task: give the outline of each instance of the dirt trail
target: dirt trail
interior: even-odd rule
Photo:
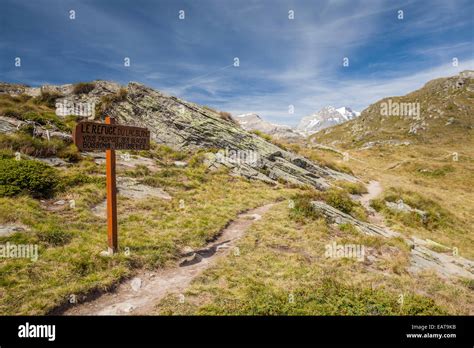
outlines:
[[[360,199],[360,202],[366,207],[368,207],[371,200],[375,198],[381,194],[383,190],[381,184],[377,181],[370,181],[366,187],[368,192],[367,193],[362,195]]]
[[[377,181],[370,181],[366,187],[368,192],[360,196],[356,197],[356,200],[360,202],[368,212],[369,214],[368,218],[370,223],[377,225],[384,226],[384,219],[382,215],[373,209],[370,205],[370,201],[378,197],[383,191],[381,184]]]
[[[253,222],[260,219],[275,203],[271,203],[241,214],[223,230],[217,239],[202,249],[191,252],[178,262],[176,267],[153,272],[147,271],[141,272],[131,279],[118,286],[114,292],[105,294],[92,301],[79,304],[65,311],[63,315],[138,315],[150,313],[157,302],[169,293],[181,293],[188,287],[191,281],[216,262],[218,258],[229,253],[234,246],[236,241],[246,232]]]

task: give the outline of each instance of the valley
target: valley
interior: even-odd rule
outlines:
[[[414,103],[422,110],[416,115],[393,115],[383,118],[378,110],[384,101],[368,107],[361,115],[305,137],[287,139],[243,129],[231,116],[216,110],[172,97],[135,82],[124,86],[106,81],[34,89],[3,83],[0,98],[0,242],[39,246],[39,259],[1,258],[0,308],[1,314],[170,315],[414,315],[473,314],[474,196],[474,158],[472,77],[467,71],[458,76],[428,83],[424,88],[403,97],[391,97],[391,102]],[[106,255],[105,184],[104,156],[90,152],[79,152],[72,142],[71,132],[75,123],[87,120],[80,116],[57,116],[54,103],[95,102],[97,123],[107,113],[120,123],[149,128],[152,140],[150,151],[118,151],[118,167],[120,253]],[[326,255],[327,248],[333,245],[355,247],[358,255]]]

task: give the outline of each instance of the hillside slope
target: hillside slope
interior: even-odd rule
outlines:
[[[329,168],[315,164],[302,157],[285,150],[269,142],[257,135],[245,131],[229,119],[223,118],[221,114],[215,110],[170,96],[138,83],[130,83],[125,87],[106,81],[96,81],[91,83],[85,83],[82,91],[75,91],[73,85],[55,86],[47,86],[37,89],[16,85],[10,86],[14,93],[22,92],[31,95],[38,95],[45,91],[56,94],[56,103],[82,103],[87,102],[96,104],[96,120],[102,120],[106,113],[117,119],[118,123],[147,127],[151,132],[152,140],[159,144],[165,144],[177,150],[196,149],[220,150],[224,153],[216,156],[210,155],[208,159],[210,167],[226,166],[232,169],[234,173],[249,178],[275,183],[279,180],[301,185],[309,185],[322,189],[329,187],[324,178],[334,179],[355,180],[351,176],[337,172]],[[2,84],[4,93],[8,93],[8,84]]]
[[[429,144],[448,144],[472,142],[474,138],[474,71],[464,71],[458,75],[446,78],[435,79],[427,83],[422,88],[404,96],[396,97],[387,97],[371,105],[361,113],[360,117],[343,124],[323,130],[315,134],[310,138],[321,143],[335,145],[345,148],[372,146],[372,142],[394,144],[407,143],[416,144],[422,143]]]

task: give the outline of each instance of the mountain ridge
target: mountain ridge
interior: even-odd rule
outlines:
[[[422,87],[403,96],[386,97],[372,104],[362,112],[359,117],[342,124],[322,130],[311,136],[313,140],[324,144],[339,145],[346,147],[362,147],[371,142],[448,143],[458,143],[472,140],[474,125],[472,115],[474,115],[474,71],[467,70],[453,76],[440,78],[429,81]]]
[[[100,121],[104,119],[105,114],[114,117],[120,123],[150,128],[152,140],[159,144],[164,144],[178,150],[185,149],[223,150],[235,157],[240,152],[244,153],[253,152],[258,160],[254,161],[241,160],[227,156],[217,156],[210,151],[208,155],[208,164],[210,168],[228,167],[234,174],[251,179],[255,179],[274,184],[280,180],[299,185],[309,185],[319,189],[329,188],[328,179],[356,180],[351,176],[311,162],[305,158],[285,150],[255,134],[250,133],[241,128],[231,120],[215,110],[168,95],[136,82],[131,82],[125,86],[112,82],[98,80],[93,82],[73,85],[50,86],[50,85],[34,88],[24,86],[1,84],[0,91],[7,94],[9,90],[18,94],[18,91],[30,95],[55,96],[54,102],[63,104],[94,103],[96,112],[94,119]]]
[[[337,108],[330,106],[326,106],[317,112],[308,116],[302,118],[296,128],[300,133],[306,136],[309,136],[323,129],[352,120],[360,115],[360,113],[352,110],[350,107],[345,106]]]

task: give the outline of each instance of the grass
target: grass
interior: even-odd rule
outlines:
[[[311,208],[310,201],[319,199],[362,220],[367,219],[364,208],[350,199],[350,194],[365,194],[365,185],[333,181],[334,187],[325,192],[289,188],[283,185],[273,186],[229,176],[226,169],[210,172],[203,167],[203,152],[176,151],[166,146],[153,144],[150,151],[130,152],[131,156],[144,156],[156,163],[157,171],[141,166],[118,170],[118,176],[130,176],[145,184],[162,188],[172,196],[172,200],[150,198],[139,201],[119,196],[119,240],[121,252],[109,258],[99,255],[106,248],[106,221],[92,214],[91,209],[105,199],[104,165],[95,165],[93,159],[83,159],[72,146],[60,140],[47,141],[32,137],[27,131],[0,136],[0,159],[10,161],[16,151],[36,157],[59,156],[68,160],[72,166],[58,170],[58,183],[53,197],[40,201],[23,192],[14,197],[0,197],[0,224],[22,224],[30,230],[0,238],[0,243],[35,244],[39,246],[38,262],[22,259],[0,259],[0,314],[45,314],[68,301],[72,293],[81,297],[98,290],[106,290],[140,268],[156,269],[174,264],[184,247],[198,248],[203,246],[242,211],[282,199],[263,219],[256,222],[239,243],[240,255],[229,255],[195,280],[185,294],[185,303],[178,301],[174,293],[157,305],[156,314],[227,314],[350,315],[386,315],[471,314],[473,310],[472,280],[441,281],[436,275],[425,272],[415,276],[408,273],[409,247],[400,239],[384,239],[364,236],[352,225],[331,226]],[[315,150],[297,144],[291,146],[303,156],[334,169],[356,174],[365,181],[376,179],[382,183],[385,192],[372,204],[384,215],[393,229],[433,240],[451,249],[457,247],[461,256],[473,256],[473,237],[471,231],[474,213],[472,183],[474,179],[474,151],[472,146],[435,148],[431,146],[399,147],[383,147],[366,151],[350,150],[355,160],[343,161],[340,153],[328,150]],[[44,96],[40,98],[0,96],[0,113],[10,110],[10,117],[25,118],[48,127],[71,129],[75,119],[54,119],[50,104],[55,96]],[[364,245],[372,259],[361,262],[349,258],[333,259],[324,257],[325,246],[332,242]],[[394,213],[387,210],[384,201],[399,200],[428,213],[428,219],[422,222],[418,216]],[[58,199],[75,202],[75,209],[67,205],[60,209],[51,209]],[[107,102],[120,102],[128,97],[122,92]],[[454,151],[461,155],[455,163],[445,155]],[[185,168],[173,166],[176,160],[188,162]],[[398,301],[401,294],[404,298],[403,306]]]
[[[466,308],[473,295],[466,286],[458,287],[445,284],[439,286],[439,278],[425,273],[420,283],[408,275],[405,268],[408,263],[408,247],[401,239],[384,240],[343,231],[327,225],[324,219],[316,217],[304,221],[287,218],[291,211],[286,202],[281,202],[251,227],[237,245],[240,251],[238,255],[232,253],[218,260],[217,264],[199,276],[183,294],[170,294],[156,305],[155,313],[170,315],[422,315],[467,314],[472,307]],[[334,241],[341,243],[363,243],[370,252],[377,255],[377,260],[370,265],[350,259],[332,259],[324,257],[325,245]],[[449,298],[454,294],[467,297]],[[403,294],[403,306],[398,302]]]
[[[55,114],[55,106],[53,100],[60,96],[47,94],[35,98],[24,95],[18,96],[12,96],[4,94],[6,95],[0,95],[0,115],[15,118],[24,121],[31,121],[36,123],[47,129],[56,129],[65,132],[70,132],[73,128],[75,124],[76,116],[60,117]]]
[[[15,152],[20,152],[21,154],[40,158],[56,156],[75,161],[79,157],[77,149],[69,147],[69,145],[60,139],[53,138],[49,141],[45,139],[31,136],[30,134],[27,134],[20,132],[12,134],[0,134],[0,148],[9,150]]]
[[[382,207],[381,211],[385,216],[393,228],[403,233],[433,240],[451,248],[457,247],[461,256],[474,258],[474,237],[471,232],[474,221],[474,193],[471,186],[474,181],[474,153],[471,146],[465,146],[463,150],[454,148],[433,150],[432,146],[414,146],[410,149],[401,148],[387,149],[383,152],[383,157],[375,155],[375,150],[367,152],[359,152],[356,156],[367,162],[366,166],[355,161],[351,162],[357,174],[367,179],[372,178],[378,178],[384,188],[383,197],[390,201],[401,199],[406,203],[413,207],[427,212],[427,218],[424,222],[418,214],[397,213],[385,208],[379,201],[373,203]],[[419,168],[452,168],[448,174],[442,175],[433,175],[419,172]],[[456,161],[444,155],[448,152],[456,152],[465,154]],[[391,168],[395,162],[402,164],[392,169],[376,170],[376,167],[383,168]]]
[[[269,142],[273,142],[271,141],[273,140],[271,136],[258,130],[253,130],[249,132],[252,133],[260,137]]]
[[[420,238],[430,239],[452,248],[457,247],[460,255],[469,258],[474,258],[474,237],[471,232],[474,221],[474,192],[471,185],[474,180],[474,139],[457,144],[443,145],[435,148],[428,144],[404,146],[379,146],[366,150],[355,149],[347,150],[350,161],[343,161],[341,155],[334,151],[318,149],[306,149],[330,161],[348,166],[354,174],[365,182],[372,180],[379,181],[384,191],[381,196],[372,201],[372,206],[376,207],[385,217],[391,228],[409,236],[414,235]],[[428,212],[428,218],[425,223],[418,214],[397,213],[386,208],[383,197],[392,202],[401,199],[412,207]],[[351,195],[363,188],[349,188],[350,184],[335,182],[335,186],[344,187]],[[453,153],[458,153],[458,161],[453,160]]]
[[[384,193],[382,198],[371,201],[372,207],[381,212],[390,220],[395,220],[402,223],[405,227],[424,228],[429,230],[452,229],[456,228],[455,218],[448,210],[443,208],[436,202],[423,196],[418,193],[390,187]],[[400,200],[411,207],[425,212],[423,217],[419,214],[415,212],[394,211],[388,208],[384,202],[396,202]]]
[[[39,258],[37,262],[20,259],[0,259],[0,270],[2,277],[0,284],[0,314],[44,314],[67,301],[71,294],[83,295],[94,291],[108,288],[141,267],[164,267],[178,257],[183,246],[200,247],[211,239],[231,220],[240,212],[289,195],[290,190],[283,188],[274,189],[264,184],[230,177],[224,172],[207,173],[196,167],[180,168],[163,168],[155,174],[159,177],[167,170],[172,171],[164,188],[174,196],[171,201],[150,198],[139,202],[119,196],[118,212],[119,220],[119,239],[122,252],[112,257],[101,257],[100,252],[106,249],[106,221],[93,215],[90,208],[105,199],[105,184],[102,176],[103,168],[92,169],[87,161],[76,164],[63,173],[64,187],[51,202],[58,199],[75,200],[77,206],[73,209],[68,207],[59,211],[49,211],[39,201],[27,196],[12,198],[0,198],[0,223],[20,223],[31,229],[26,233],[16,233],[12,236],[0,238],[0,242],[39,244]],[[180,185],[181,180],[192,181],[197,176],[201,176],[200,184],[191,188]],[[185,209],[179,207],[180,199],[185,203]],[[124,254],[124,250],[129,250],[129,255]]]
[[[311,201],[323,201],[333,207],[362,221],[367,221],[367,215],[365,210],[359,202],[352,200],[348,193],[349,189],[344,189],[333,187],[324,192],[308,189],[305,192],[296,194],[291,198],[295,208],[291,212],[290,216],[297,221],[300,220],[313,219],[321,216],[312,208]]]
[[[368,192],[366,187],[363,183],[359,182],[338,181],[335,181],[333,184],[345,190],[350,194],[355,195],[360,195],[364,194]]]
[[[92,91],[95,87],[95,83],[91,82],[79,82],[81,83],[76,83],[73,87],[73,93],[77,95],[83,94],[87,94]]]

